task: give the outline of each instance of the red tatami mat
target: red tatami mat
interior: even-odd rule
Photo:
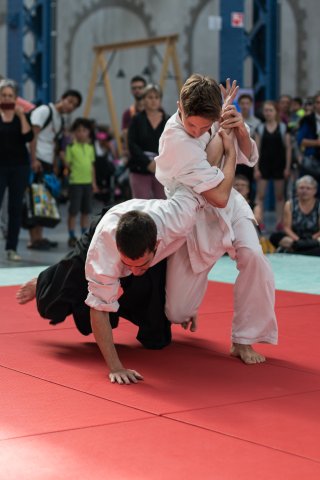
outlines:
[[[301,456],[320,462],[320,444],[318,440],[320,429],[319,407],[320,403],[320,391],[302,394],[249,402],[215,408],[196,410],[169,415],[170,418],[217,432],[243,439],[257,444],[269,446],[275,449]]]
[[[268,363],[249,367],[229,356],[232,309],[232,285],[211,282],[199,314],[199,331],[193,334],[174,326],[172,345],[161,351],[144,350],[135,339],[137,328],[122,320],[114,335],[119,354],[125,366],[137,369],[146,379],[137,385],[123,386],[109,384],[107,370],[92,336],[83,337],[76,330],[71,319],[54,328],[37,314],[34,302],[22,307],[15,303],[15,287],[0,287],[0,299],[3,313],[0,324],[1,427],[0,444],[0,479],[47,480],[83,478],[117,480],[199,479],[204,480],[239,480],[253,478],[260,480],[315,480],[320,478],[319,438],[320,362],[318,343],[320,336],[319,310],[320,296],[277,291],[277,315],[279,323],[280,341],[278,346],[258,345],[258,349],[267,355]]]
[[[245,480],[255,478],[259,480],[318,480],[320,475],[320,465],[315,462],[279,451],[174,421],[163,418],[149,419],[100,427],[82,429],[1,442],[0,456],[2,479],[58,480],[92,479],[107,480]]]
[[[135,386],[131,386],[125,390],[123,386],[113,385],[107,382],[107,370],[94,343],[81,344],[79,337],[69,330],[60,330],[50,334],[45,332],[11,335],[7,335],[6,342],[2,347],[0,353],[0,364],[37,377],[76,389],[129,406],[142,409],[148,413],[161,414],[179,411],[260,399],[320,389],[320,377],[310,373],[297,371],[268,364],[263,365],[247,366],[236,359],[214,353],[207,349],[180,344],[175,344],[161,351],[148,351],[140,348],[134,339],[135,328],[116,332],[115,338],[126,339],[127,346],[120,345],[118,350],[124,365],[137,370],[144,375],[145,381]]]
[[[1,388],[2,394],[0,398],[1,423],[0,440],[24,436],[36,435],[50,432],[80,428],[95,425],[101,425],[136,419],[146,418],[148,415],[143,412],[97,398],[97,397],[76,391],[68,387],[63,388],[59,385],[4,368],[0,367]]]

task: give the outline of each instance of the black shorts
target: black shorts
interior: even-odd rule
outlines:
[[[83,214],[91,214],[92,210],[92,199],[93,195],[92,190],[92,184],[70,184],[69,187],[69,197],[70,201],[69,210],[69,214],[72,216],[76,216],[80,212]]]

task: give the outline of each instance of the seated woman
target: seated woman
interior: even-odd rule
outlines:
[[[283,231],[271,234],[270,239],[271,243],[282,252],[318,256],[320,256],[320,200],[316,198],[317,186],[317,181],[309,175],[305,175],[296,181],[296,197],[286,202],[284,208],[284,214],[283,221],[284,227]]]

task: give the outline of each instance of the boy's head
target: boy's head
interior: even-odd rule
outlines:
[[[91,137],[92,125],[91,121],[86,118],[84,118],[78,117],[80,118],[76,118],[71,127],[71,131],[77,142],[81,143],[85,143],[89,141]]]
[[[70,89],[66,91],[65,91],[61,97],[60,101],[58,103],[58,110],[62,113],[67,114],[71,113],[82,104],[82,95],[76,90]]]
[[[198,74],[194,74],[187,79],[181,90],[178,105],[179,112],[184,126],[189,135],[196,138],[205,133],[211,126],[213,122],[219,120],[221,114],[222,98],[220,88],[216,81],[209,77]]]
[[[116,231],[116,244],[122,261],[131,271],[136,276],[143,275],[148,269],[155,255],[158,244],[157,237],[157,228],[153,219],[147,214],[140,211],[132,210],[122,215],[119,221]]]

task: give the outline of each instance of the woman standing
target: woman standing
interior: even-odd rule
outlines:
[[[22,107],[16,105],[17,95],[17,91],[15,82],[8,80],[1,80],[0,83],[0,209],[4,194],[8,188],[8,230],[6,243],[7,259],[13,261],[20,261],[21,257],[17,253],[18,239],[21,225],[22,213],[23,196],[28,183],[30,170],[29,157],[26,144],[33,139],[33,133],[24,113]]]
[[[272,101],[265,101],[263,107],[263,115],[266,122],[258,127],[255,140],[260,153],[259,161],[255,167],[254,175],[257,185],[256,203],[260,206],[263,223],[264,201],[269,180],[273,180],[275,197],[276,220],[277,228],[281,228],[283,209],[284,204],[285,180],[290,177],[291,161],[291,146],[290,137],[285,124],[280,121],[276,103]],[[264,224],[259,227],[264,231]]]
[[[155,198],[160,199],[165,198],[164,188],[155,177],[155,162],[154,158],[158,155],[159,141],[161,135],[164,129],[168,117],[161,108],[161,103],[162,95],[160,87],[156,85],[150,84],[145,87],[143,94],[144,104],[144,110],[133,117],[128,133],[128,143],[130,155],[129,161],[130,179],[130,184],[133,198],[139,198],[148,199]]]

